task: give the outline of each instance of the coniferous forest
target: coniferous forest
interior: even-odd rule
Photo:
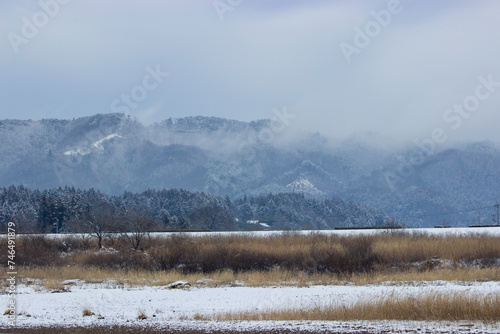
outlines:
[[[294,229],[330,229],[337,226],[370,226],[383,225],[388,218],[384,213],[353,202],[345,202],[337,197],[322,200],[307,197],[302,194],[292,193],[271,194],[263,196],[234,199],[200,192],[191,192],[181,189],[159,190],[148,190],[141,193],[125,192],[119,195],[108,195],[94,189],[81,190],[72,187],[58,188],[41,191],[21,186],[0,187],[0,226],[3,231],[9,221],[16,221],[20,232],[51,233],[104,232],[187,230],[197,229],[219,231],[229,230]]]

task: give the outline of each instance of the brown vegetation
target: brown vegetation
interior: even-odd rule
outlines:
[[[96,314],[88,309],[88,308],[84,308],[86,309],[83,309],[82,314],[84,317],[88,316],[92,316]]]
[[[146,320],[148,318],[144,310],[139,310],[138,313],[137,319],[140,320]]]
[[[102,250],[95,239],[73,236],[58,239],[41,236],[19,236],[17,242],[17,262],[20,274],[26,278],[35,278],[47,281],[46,285],[54,289],[58,287],[56,280],[78,279],[100,281],[111,279],[127,284],[168,284],[176,280],[186,280],[192,284],[219,285],[239,281],[251,286],[283,284],[287,285],[332,284],[347,281],[362,284],[386,281],[443,280],[500,280],[500,236],[471,234],[466,236],[434,236],[418,233],[395,232],[372,235],[345,236],[320,234],[301,235],[290,233],[264,237],[249,236],[244,234],[192,236],[177,233],[167,237],[143,237],[139,249],[131,245],[130,240],[119,235],[102,237]],[[0,256],[1,263],[7,263],[5,253]],[[0,239],[0,243],[5,243],[7,239]]]
[[[410,296],[393,294],[382,296],[375,300],[361,301],[352,305],[334,305],[309,308],[294,307],[281,310],[269,310],[262,312],[229,313],[206,318],[201,320],[251,320],[280,321],[305,320],[310,321],[315,320],[330,321],[335,320],[340,321],[363,320],[415,320],[438,321],[456,321],[463,320],[492,322],[500,320],[500,293],[485,295],[455,292],[443,293],[431,292],[423,295]]]

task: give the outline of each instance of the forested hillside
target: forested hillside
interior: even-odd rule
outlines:
[[[463,226],[480,218],[482,223],[491,223],[491,216],[497,212],[492,207],[500,201],[500,151],[495,144],[486,142],[464,144],[447,147],[436,145],[430,148],[415,144],[402,147],[387,142],[374,135],[368,138],[349,139],[338,142],[318,133],[298,133],[274,132],[269,120],[243,122],[212,117],[190,117],[167,120],[147,126],[122,114],[101,114],[70,120],[49,119],[38,121],[0,120],[0,186],[21,185],[33,189],[55,189],[68,186],[78,189],[93,189],[118,197],[125,192],[141,193],[150,189],[184,189],[194,193],[214,194],[238,201],[245,196],[263,198],[269,194],[298,193],[316,199],[318,203],[334,197],[376,208],[411,226],[432,226],[446,221],[453,225]],[[311,225],[326,226],[333,223],[332,219],[316,212],[310,218],[291,212],[276,215],[286,217],[292,225],[303,226],[305,220],[311,220]],[[337,219],[339,224],[358,224],[366,219],[362,216]],[[269,201],[269,215],[273,217],[280,206]]]
[[[381,212],[352,202],[346,203],[338,198],[334,198],[322,200],[307,198],[303,195],[287,193],[245,198],[233,201],[228,198],[199,192],[190,192],[182,189],[160,190],[150,190],[140,193],[125,192],[120,195],[107,195],[97,190],[82,190],[66,187],[42,191],[29,189],[23,186],[11,186],[6,188],[0,188],[0,222],[3,230],[10,220],[18,223],[19,232],[79,232],[98,227],[110,232],[118,232],[126,230],[141,229],[158,231],[176,229],[244,230],[261,229],[327,229],[335,226],[371,226],[384,224],[388,217]]]

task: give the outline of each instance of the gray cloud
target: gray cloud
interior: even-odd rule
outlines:
[[[362,29],[375,18],[370,12],[386,9],[390,1],[245,1],[225,14],[222,23],[210,1],[72,1],[59,7],[59,11],[25,44],[20,44],[18,53],[14,52],[8,36],[12,32],[22,36],[23,16],[31,21],[42,9],[36,1],[4,2],[0,3],[0,118],[70,118],[112,111],[111,103],[141,84],[147,68],[158,66],[171,74],[129,113],[145,122],[192,115],[206,115],[248,120],[271,117],[273,108],[285,106],[297,116],[294,126],[342,138],[369,131],[377,132],[403,140],[424,139],[434,128],[443,127],[452,140],[488,139],[500,141],[497,129],[500,90],[484,101],[459,129],[453,130],[443,119],[444,111],[474,92],[479,76],[490,75],[500,82],[500,48],[496,35],[500,25],[495,14],[499,12],[500,3],[491,1],[400,1],[402,9],[381,32],[348,63],[338,45],[343,42],[353,44],[356,27]]]

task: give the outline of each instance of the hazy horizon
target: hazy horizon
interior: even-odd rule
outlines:
[[[326,136],[341,139],[377,134],[402,144],[431,139],[444,146],[463,141],[500,141],[500,132],[496,129],[500,102],[500,49],[495,33],[500,27],[495,13],[499,13],[500,3],[488,1],[371,1],[282,1],[270,3],[263,1],[171,1],[167,2],[95,1],[42,0],[0,3],[0,77],[0,119],[70,119],[102,113],[123,112],[147,125],[167,119],[200,115],[247,121],[273,118],[277,109],[294,116],[286,125],[288,131],[318,132]]]

